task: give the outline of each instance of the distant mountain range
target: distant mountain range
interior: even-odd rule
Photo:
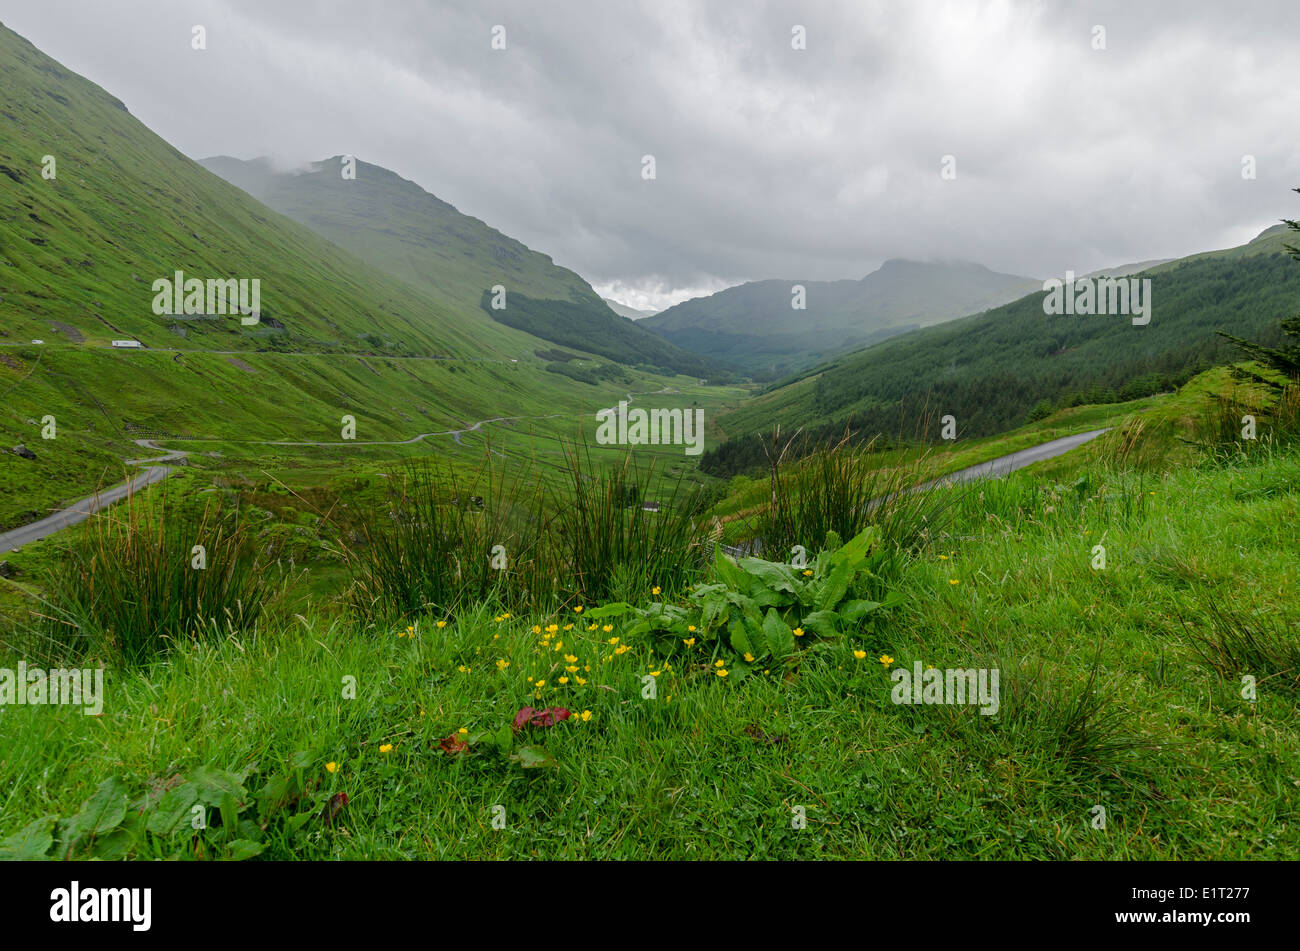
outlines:
[[[614,312],[631,320],[641,320],[655,315],[658,311],[653,311],[639,310],[623,304],[617,301],[607,298],[602,298],[605,302]]]
[[[756,436],[779,423],[785,429],[840,436],[847,425],[864,433],[898,433],[901,417],[913,425],[924,415],[954,414],[961,436],[989,435],[1021,425],[1034,407],[1112,402],[1170,389],[1207,367],[1241,358],[1240,351],[1215,333],[1217,329],[1273,345],[1281,341],[1280,319],[1295,313],[1300,299],[1300,268],[1285,251],[1294,234],[1279,223],[1242,246],[1157,263],[1132,275],[1135,265],[1112,269],[1150,283],[1150,323],[1136,327],[1126,315],[1048,315],[1042,289],[997,308],[903,335],[833,359],[787,379],[718,419],[729,440],[701,461],[706,469],[722,476],[761,464],[764,458]]]
[[[821,281],[765,280],[738,285],[702,298],[685,301],[639,323],[643,327],[688,350],[734,364],[762,379],[772,379],[813,363],[828,355],[1006,303],[1042,286],[1040,280],[992,271],[975,263],[890,260],[860,280]],[[803,288],[803,309],[795,309],[797,287]]]
[[[578,274],[555,265],[549,256],[532,250],[387,169],[355,159],[355,178],[344,178],[344,156],[335,156],[294,171],[278,171],[266,159],[243,160],[217,155],[199,163],[278,212],[302,224],[370,264],[411,285],[543,339],[631,365],[644,365],[697,376],[716,376],[714,363],[677,347],[618,314]],[[504,308],[492,307],[490,289],[504,288]]]

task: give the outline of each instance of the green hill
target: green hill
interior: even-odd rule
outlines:
[[[246,161],[223,156],[201,160],[201,164],[280,213],[298,221],[363,260],[481,320],[483,316],[563,346],[575,347],[628,364],[643,364],[698,376],[718,375],[709,362],[675,347],[614,312],[578,274],[555,265],[551,258],[469,216],[388,169],[357,160],[355,178],[343,178],[343,156],[335,156],[297,171],[276,171],[266,159]],[[506,289],[505,307],[497,310],[489,305],[490,289],[498,285]]]
[[[666,382],[612,369],[576,342],[572,374],[548,372],[550,343],[494,320],[477,306],[481,277],[473,274],[443,292],[431,285],[416,287],[360,260],[303,225],[282,216],[189,159],[132,117],[122,102],[0,26],[0,421],[0,450],[24,443],[37,458],[0,453],[0,528],[12,527],[123,476],[121,460],[147,455],[133,440],[154,437],[213,441],[193,448],[221,450],[238,441],[292,440],[338,442],[343,414],[357,418],[357,441],[400,440],[502,417],[524,417],[494,425],[572,433],[574,420],[635,390],[659,390]],[[238,315],[156,315],[152,283],[178,270],[194,278],[260,280],[260,321],[246,326]],[[530,284],[538,295],[563,292],[561,283],[548,288],[542,275]],[[141,341],[143,350],[116,350],[108,344],[121,338]],[[56,438],[42,439],[43,418],[57,420]],[[42,176],[47,154],[54,157],[53,178]]]
[[[999,273],[969,262],[918,262],[892,259],[862,279],[827,282],[770,280],[747,283],[682,303],[641,321],[640,325],[691,351],[739,365],[759,379],[773,379],[835,353],[1008,302],[1041,285],[1037,280]],[[792,305],[795,284],[805,288],[805,308],[797,311]]]
[[[1220,329],[1271,344],[1279,340],[1278,319],[1294,312],[1300,296],[1300,270],[1285,252],[1287,228],[1278,224],[1241,247],[1199,254],[1159,265],[1141,274],[1152,281],[1153,312],[1149,325],[1135,326],[1124,316],[1050,316],[1044,313],[1042,290],[990,311],[907,334],[841,357],[770,390],[718,420],[730,441],[702,459],[704,468],[719,474],[740,471],[760,463],[763,455],[754,435],[780,422],[785,428],[840,433],[847,423],[865,433],[897,433],[901,412],[914,421],[924,413],[955,415],[960,437],[993,435],[1024,423],[1031,410],[1135,398],[1174,387],[1205,368],[1240,357],[1238,350],[1214,333]]]

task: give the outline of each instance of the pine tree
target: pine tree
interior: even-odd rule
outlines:
[[[1223,331],[1215,332],[1230,340],[1262,363],[1284,374],[1292,381],[1300,381],[1300,314],[1280,320],[1280,326],[1285,336],[1296,339],[1294,343],[1285,343],[1278,349],[1243,339]],[[1291,257],[1300,262],[1300,248],[1287,243],[1286,248]],[[1281,219],[1293,232],[1300,233],[1300,222],[1289,219]],[[1249,372],[1251,377],[1279,389],[1281,385]],[[1300,194],[1300,187],[1292,190]]]

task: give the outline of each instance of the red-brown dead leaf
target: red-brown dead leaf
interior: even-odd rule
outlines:
[[[512,725],[513,730],[517,732],[527,726],[550,727],[570,717],[572,713],[567,708],[555,707],[540,709],[529,707],[524,707],[518,711],[514,718]]]
[[[323,812],[323,818],[332,824],[334,820],[342,810],[348,804],[348,797],[346,792],[339,792],[332,795],[327,802]]]
[[[445,752],[449,754],[464,753],[468,751],[469,746],[460,733],[454,733],[444,738],[440,742],[440,748]]]

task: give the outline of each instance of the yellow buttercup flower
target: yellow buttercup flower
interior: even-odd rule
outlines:
[[[949,584],[952,585],[956,585],[960,583],[959,579],[949,579]]]
[[[535,682],[535,686],[539,688],[544,687],[546,684],[545,680],[540,679]]]
[[[460,728],[456,731],[460,734],[467,734],[469,729],[462,727]]]
[[[752,663],[755,659],[751,652],[745,652],[744,659],[748,662]]]
[[[533,633],[541,634],[542,630],[541,625],[534,625],[532,629]]]
[[[327,771],[332,774],[336,772],[337,768],[337,763],[332,761],[324,765]]]
[[[447,624],[447,620],[440,620],[435,624],[439,628],[445,628]]]
[[[653,586],[650,592],[654,595],[659,595],[661,591],[660,586]]]
[[[569,678],[566,676],[561,676],[558,680],[558,684],[564,685],[569,682]]]
[[[552,634],[558,631],[558,625],[554,624],[549,624],[546,628],[547,633],[551,633]]]
[[[715,672],[718,677],[724,678],[729,675],[727,669],[719,669],[715,671]]]
[[[568,665],[565,669],[570,673],[576,673],[579,668],[575,665]]]
[[[384,744],[379,746],[379,752],[382,754],[386,754],[392,751],[394,745],[390,744]]]
[[[882,654],[878,661],[882,664],[887,667],[894,662],[894,658],[893,658],[887,654]]]
[[[571,623],[564,625],[563,630],[568,631],[572,630],[575,626]]]
[[[661,671],[657,670],[653,670],[649,672],[651,676],[656,677],[660,676]]]
[[[496,663],[499,670],[504,670],[510,666],[510,662],[506,660],[502,659],[498,659]]]
[[[627,645],[619,645],[615,650],[615,655],[620,655],[632,649]]]
[[[724,660],[720,659],[715,662],[715,667],[720,668],[725,666]]]
[[[575,613],[581,614],[585,608],[583,606],[577,606],[573,609]]]
[[[466,673],[470,671],[470,668],[464,665],[459,665],[457,669],[459,672]]]
[[[812,575],[814,571],[807,569],[802,572],[803,576],[807,577]]]
[[[602,629],[606,633],[610,633],[613,629],[613,624],[605,624]]]
[[[683,639],[684,644],[689,647],[693,647],[695,643],[695,638],[692,637]]]
[[[855,658],[860,660],[865,658],[867,655],[864,650],[854,650],[853,654]]]
[[[566,654],[563,659],[569,664],[576,663],[577,659],[576,655]]]
[[[805,634],[804,630],[800,627],[796,627],[793,631],[794,636],[801,637]]]
[[[587,722],[591,720],[593,715],[590,710],[585,710],[580,714],[580,718],[583,722]]]
[[[579,677],[575,677],[575,682],[580,686],[584,686],[588,682],[586,679]]]
[[[611,645],[615,645],[619,643],[620,638],[616,636],[608,639],[607,642]],[[607,627],[606,630],[610,630],[612,628]]]

